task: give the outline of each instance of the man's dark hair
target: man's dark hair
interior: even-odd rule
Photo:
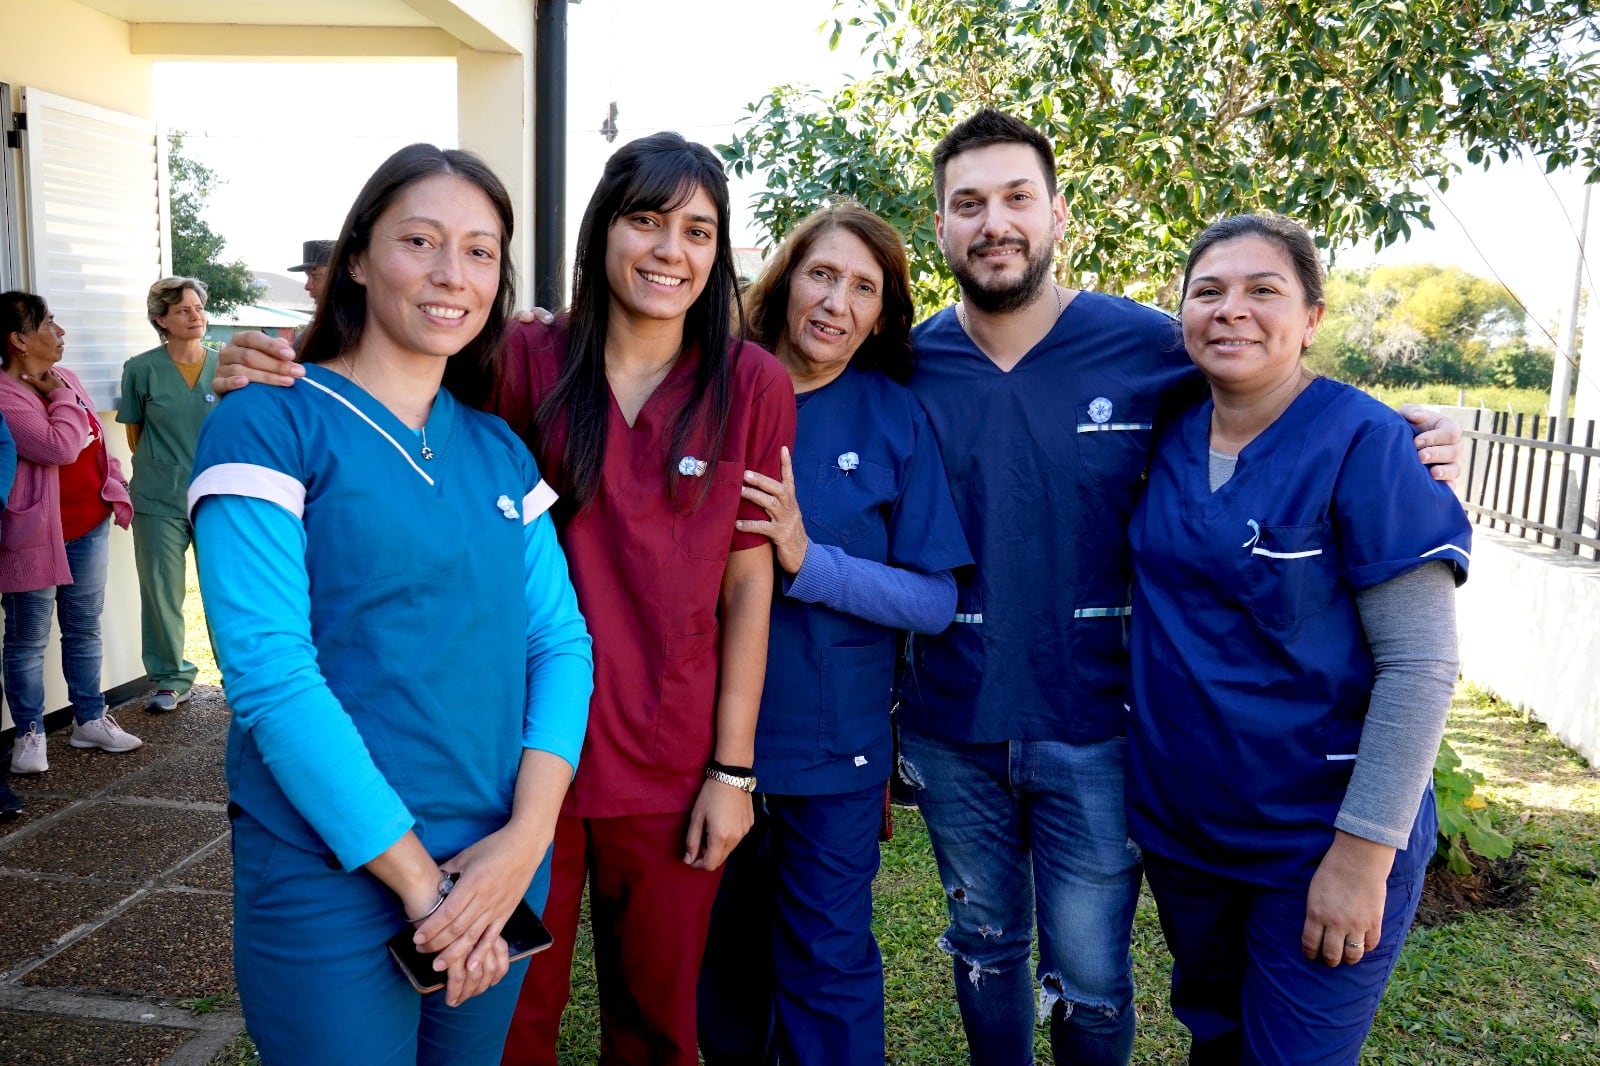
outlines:
[[[1020,144],[1032,147],[1037,154],[1045,177],[1047,193],[1053,198],[1057,191],[1056,162],[1050,142],[1043,134],[1016,117],[991,108],[984,108],[951,129],[937,145],[933,153],[934,178],[939,210],[944,208],[945,172],[950,159],[964,152],[999,144]]]

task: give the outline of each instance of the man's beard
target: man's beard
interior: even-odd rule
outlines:
[[[980,311],[990,314],[1002,314],[1022,309],[1034,300],[1050,273],[1054,250],[1048,246],[1036,258],[1025,238],[1011,238],[1005,240],[984,242],[973,246],[961,264],[950,263],[966,302]],[[1022,276],[1015,281],[998,288],[984,286],[970,265],[976,256],[990,249],[1005,246],[1021,247],[1027,260],[1027,266]]]

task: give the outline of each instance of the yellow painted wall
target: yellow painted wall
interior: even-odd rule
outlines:
[[[0,80],[12,84],[14,94],[23,84],[118,111],[153,118],[154,111],[151,61],[130,54],[128,24],[70,0],[5,0],[3,18],[4,32],[0,32]],[[20,98],[10,101],[14,111]]]

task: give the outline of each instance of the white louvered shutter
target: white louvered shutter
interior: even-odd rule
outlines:
[[[66,365],[81,377],[102,412],[116,407],[122,364],[133,355],[153,347],[159,341],[144,312],[149,285],[167,273],[170,261],[164,146],[155,122],[25,87],[22,91],[26,128],[22,135],[28,227],[26,231],[32,290],[43,296],[67,334]]]

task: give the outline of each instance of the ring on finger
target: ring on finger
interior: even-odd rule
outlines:
[[[1344,943],[1345,949],[1355,951],[1365,951],[1365,946],[1364,941],[1352,940],[1347,939]]]

